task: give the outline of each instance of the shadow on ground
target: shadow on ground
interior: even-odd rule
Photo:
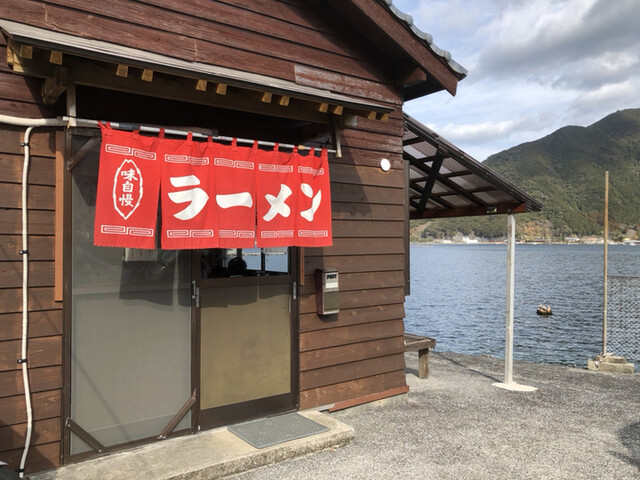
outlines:
[[[623,455],[616,452],[612,453],[618,458],[635,467],[640,471],[640,422],[632,424],[618,431],[618,435],[622,443],[628,451],[630,455]]]
[[[459,360],[454,358],[446,353],[433,352],[433,355],[437,355],[438,357],[451,363],[455,365],[466,369],[471,372],[489,379],[495,382],[501,382],[502,380],[494,376],[488,374],[479,370],[473,368],[463,363]]]

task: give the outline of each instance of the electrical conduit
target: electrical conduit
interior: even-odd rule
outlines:
[[[28,119],[4,115],[0,115],[0,123],[19,126],[27,127],[21,145],[24,149],[24,158],[22,176],[22,247],[20,251],[23,261],[22,304],[22,333],[21,358],[17,361],[21,364],[22,370],[27,418],[27,430],[25,438],[25,444],[18,471],[20,478],[24,478],[24,469],[29,448],[33,429],[33,418],[28,370],[27,354],[28,338],[28,225],[28,174],[30,158],[30,147],[29,142],[32,131],[38,127],[58,127],[68,125],[61,119]]]

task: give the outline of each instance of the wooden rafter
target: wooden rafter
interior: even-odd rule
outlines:
[[[441,195],[430,193],[429,199],[447,208],[455,208],[455,206],[441,197]],[[417,195],[409,197],[413,202],[413,199],[420,199],[423,195],[424,188],[418,185],[411,185],[411,189],[419,193]],[[418,202],[416,201],[414,206],[417,208]]]
[[[7,62],[15,73],[41,78],[51,77],[52,66],[64,64],[70,73],[86,66],[87,70],[79,74],[95,78],[99,70],[102,79],[90,84],[74,76],[75,83],[103,88],[103,84],[113,84],[111,89],[120,90],[121,79],[131,77],[129,70],[133,68],[141,73],[133,80],[146,82],[142,86],[136,85],[145,95],[154,96],[156,90],[166,91],[168,86],[173,86],[172,90],[177,90],[181,99],[183,91],[188,98],[183,101],[189,102],[193,96],[199,100],[195,103],[215,103],[206,92],[206,81],[215,85],[215,94],[224,98],[229,85],[234,91],[233,99],[219,100],[223,109],[229,104],[235,105],[238,97],[258,96],[262,105],[269,105],[271,97],[275,95],[279,99],[278,106],[287,106],[290,98],[295,108],[279,109],[281,116],[303,120],[316,116],[313,111],[300,114],[300,110],[313,110],[320,115],[320,123],[329,123],[331,115],[358,115],[386,122],[394,108],[389,106],[319,88],[256,73],[230,69],[207,63],[195,62],[98,40],[85,39],[78,43],[72,35],[1,19],[0,27],[8,37]],[[264,110],[260,106],[246,110],[245,105],[238,105],[236,109],[246,111]],[[185,92],[185,87],[196,90],[197,97]],[[175,92],[166,96],[176,97]]]
[[[482,201],[466,190],[442,175],[436,175],[438,181],[448,188],[454,191],[458,194],[464,197],[473,203],[479,206],[484,206],[487,204]],[[431,168],[427,166],[423,163],[415,160],[405,153],[404,158],[410,161],[411,165],[430,176],[431,174]]]
[[[475,207],[459,207],[443,209],[430,209],[426,210],[420,215],[413,211],[410,216],[411,219],[440,218],[455,217],[488,215],[487,208],[486,206],[477,206]],[[494,214],[523,213],[528,211],[526,204],[523,202],[515,202],[508,204],[502,204],[497,206],[495,211],[490,213]]]
[[[405,140],[403,142],[403,146],[407,146],[412,145],[418,143],[424,142],[425,140],[418,136],[415,136],[417,137],[411,139]]]
[[[472,171],[468,170],[464,170],[462,171],[451,172],[443,175],[446,176],[444,177],[450,178],[462,176],[472,175],[473,173]]]
[[[495,213],[516,213],[528,211],[540,211],[542,204],[483,165],[437,134],[408,115],[404,114],[404,126],[403,147],[414,145],[403,152],[403,159],[409,163],[410,172],[408,201],[410,209],[410,218],[431,218],[485,215]],[[437,190],[437,195],[431,191],[425,201],[425,191],[434,179],[437,185],[430,188]],[[438,171],[434,171],[437,166],[436,159],[441,157],[446,160]]]
[[[426,181],[421,197],[418,208],[418,213],[421,214],[425,209],[427,202],[428,201],[435,183],[444,159],[443,155],[437,155],[433,162],[431,169],[431,173]]]

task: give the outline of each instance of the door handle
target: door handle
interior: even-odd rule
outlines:
[[[192,300],[195,300],[195,305],[198,309],[200,306],[200,289],[195,280],[193,280],[192,283]]]

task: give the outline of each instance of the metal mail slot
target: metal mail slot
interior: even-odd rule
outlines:
[[[337,269],[328,269],[322,270],[318,269],[316,273],[317,310],[318,315],[327,315],[339,313],[339,273]]]

